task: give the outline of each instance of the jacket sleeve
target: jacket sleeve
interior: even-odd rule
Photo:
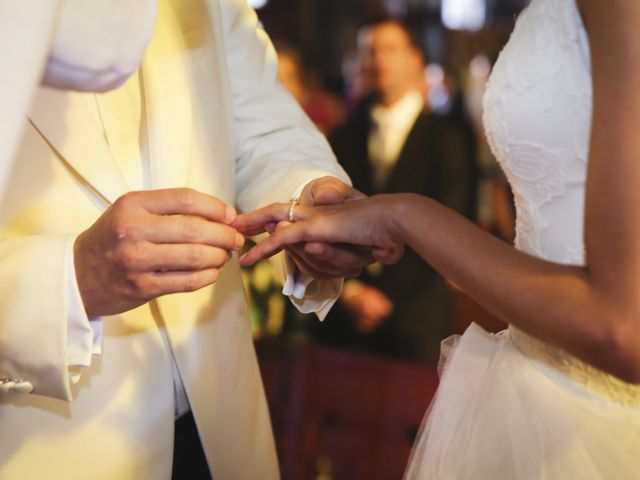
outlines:
[[[74,236],[48,236],[19,237],[5,236],[0,241],[0,257],[2,264],[0,271],[0,380],[6,385],[25,384],[32,387],[32,393],[67,400],[71,400],[67,363],[68,307],[68,268],[70,245]],[[10,392],[11,388],[5,388],[2,393]]]
[[[237,187],[237,204],[242,211],[249,211],[274,202],[286,202],[303,186],[311,180],[325,176],[334,176],[349,184],[350,180],[338,163],[328,143],[294,99],[277,80],[277,58],[276,53],[265,31],[259,26],[256,14],[243,0],[221,0],[223,31],[222,38],[232,96],[231,107],[234,119]],[[299,310],[305,313],[316,312],[321,319],[325,316],[341,292],[342,280],[314,281],[308,284],[304,295],[288,295]],[[293,274],[282,258],[278,258],[276,268],[284,281],[284,273]]]
[[[69,384],[77,378],[77,374],[70,375],[69,366],[87,366],[99,347],[95,342],[101,322],[89,322],[84,313],[73,277],[72,236],[45,236],[19,237],[5,236],[0,242],[0,394],[32,393],[68,400],[72,399]],[[18,70],[2,81],[2,92],[10,92],[9,113],[14,121],[3,122],[8,125],[21,125],[30,103],[30,98],[37,82],[60,88],[88,91],[103,91],[117,86],[136,70],[152,33],[156,11],[156,0],[63,0],[15,5],[21,2],[7,2],[0,7],[3,23],[0,39],[11,34],[18,47],[15,51],[16,62],[10,62]],[[3,128],[0,138],[6,141],[0,157],[1,167],[7,166],[14,153],[18,135],[14,131],[8,139]],[[6,38],[0,59],[10,55],[12,50],[6,48],[11,42]],[[14,78],[20,81],[19,88],[12,88]],[[28,46],[30,55],[25,55]]]
[[[26,2],[0,1],[0,63],[3,67],[0,79],[0,169],[0,195],[1,195],[16,151],[18,147],[25,122],[15,120],[22,119],[27,115],[35,90],[40,82],[50,48],[51,40],[58,16],[60,0],[35,0]]]
[[[238,205],[245,212],[273,202],[286,202],[300,186],[315,178],[330,175],[349,183],[348,177],[337,162],[325,138],[315,127],[294,99],[277,80],[277,63],[275,51],[267,35],[259,25],[255,12],[242,0],[222,0],[220,4],[222,8],[223,40],[232,98],[232,108],[235,125],[236,170],[238,191]]]

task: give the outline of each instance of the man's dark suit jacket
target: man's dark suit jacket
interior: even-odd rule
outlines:
[[[410,192],[430,197],[470,218],[474,217],[476,208],[475,139],[472,127],[460,116],[445,116],[424,112],[419,115],[412,128],[384,188],[376,192],[372,183],[373,174],[368,155],[368,139],[371,123],[369,114],[371,102],[366,102],[360,107],[348,124],[336,132],[330,140],[339,161],[353,180],[354,186],[366,194]],[[444,279],[413,251],[408,248],[403,258],[396,266],[383,266],[381,272],[366,271],[359,280],[383,291],[395,305],[394,314],[379,328],[371,334],[361,334],[352,327],[348,314],[339,302],[324,323],[313,328],[315,338],[322,343],[419,361],[436,361],[439,354],[440,341],[449,334],[451,321],[448,288]]]

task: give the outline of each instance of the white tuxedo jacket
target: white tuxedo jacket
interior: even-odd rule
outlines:
[[[3,67],[0,79],[0,196],[23,129],[23,123],[15,120],[25,116],[29,109],[35,90],[42,80],[46,85],[85,91],[104,91],[121,83],[137,68],[149,38],[155,16],[155,0],[32,0],[24,1],[0,0],[0,63]],[[129,9],[127,15],[121,15],[116,10],[125,7]]]
[[[41,78],[50,47],[59,7],[60,0],[35,0],[31,2],[22,2],[4,1],[0,2],[0,64],[4,66],[0,86],[0,195],[6,180],[6,172],[10,167],[22,130],[22,122],[15,120],[26,115],[33,93]]]
[[[216,285],[193,293],[166,296],[127,313],[104,318],[103,354],[82,371],[80,383],[70,386],[67,366],[68,284],[70,246],[77,234],[90,226],[108,206],[128,189],[103,136],[81,95],[41,88],[35,100],[0,211],[0,377],[31,382],[32,394],[0,393],[0,479],[157,479],[170,478],[174,419],[174,401],[171,356],[175,358],[215,480],[273,479],[279,477],[268,412],[251,338],[239,268],[235,260],[228,265]],[[289,95],[277,83],[274,51],[244,0],[164,0],[159,3],[158,24],[141,68],[152,188],[188,186],[216,196],[247,211],[274,201],[286,201],[302,183],[326,174],[345,178],[325,142]]]

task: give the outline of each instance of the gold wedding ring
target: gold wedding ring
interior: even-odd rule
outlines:
[[[291,223],[295,223],[295,221],[294,210],[297,205],[299,205],[299,200],[297,199],[291,199],[290,202],[288,212],[288,221]]]

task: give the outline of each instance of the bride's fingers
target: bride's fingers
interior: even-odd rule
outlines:
[[[273,238],[270,237],[252,248],[244,254],[238,258],[239,264],[243,267],[250,267],[256,264],[258,261],[269,258],[283,250],[283,247],[277,245],[272,241],[267,245],[263,244]]]
[[[285,250],[295,262],[300,270],[304,273],[319,279],[327,279],[335,276],[335,267],[329,263],[325,262],[313,255],[308,254],[306,251],[305,243],[288,245]],[[288,222],[281,222],[276,226],[275,231],[277,232],[289,227],[292,224]]]
[[[231,225],[246,235],[256,235],[260,233],[265,233],[267,225],[280,222],[288,219],[289,208],[289,204],[279,203],[275,203],[251,212],[239,215]]]
[[[381,263],[388,265],[392,265],[397,263],[401,259],[404,254],[404,247],[402,246],[392,248],[374,248],[372,252],[375,259]]]
[[[261,259],[268,258],[280,252],[285,246],[299,243],[305,241],[307,233],[303,224],[293,224],[286,228],[282,228],[276,231],[270,236],[252,248],[240,257],[239,261],[242,266],[251,266]]]
[[[275,203],[251,212],[239,215],[231,225],[247,236],[252,236],[268,231],[268,226],[289,220],[290,209],[291,205],[283,203]],[[296,205],[293,210],[294,219],[298,221],[305,220],[321,209],[311,207],[305,207],[300,205]]]
[[[287,246],[284,251],[291,257],[302,272],[316,279],[329,279],[335,277],[335,267],[320,261],[306,254],[304,250],[304,244]]]
[[[358,249],[353,246],[340,244],[334,245],[328,243],[316,242],[308,242],[305,246],[305,252],[336,267],[343,269],[349,269],[353,270],[359,268],[361,271],[363,263],[374,263],[376,260],[368,250]]]
[[[266,225],[247,227],[236,227],[238,231],[246,237],[253,237],[259,235],[268,231],[268,224]]]

